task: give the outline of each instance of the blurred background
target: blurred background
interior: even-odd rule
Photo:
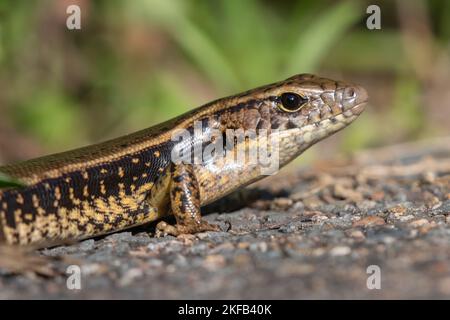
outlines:
[[[169,0],[51,0],[33,1],[1,0],[0,5],[0,163],[12,162],[77,147],[130,133],[170,118],[214,99],[282,79],[297,73],[309,72],[358,83],[367,88],[371,98],[367,111],[350,127],[311,149],[302,160],[306,162],[335,154],[450,134],[450,2],[446,0],[344,1]],[[375,3],[381,7],[381,30],[368,30],[366,26],[366,7]],[[76,3],[81,9],[81,30],[68,30],[66,26],[66,7]]]

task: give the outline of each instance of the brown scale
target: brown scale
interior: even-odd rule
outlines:
[[[225,133],[227,129],[238,129],[249,130],[268,129],[271,137],[279,143],[278,155],[280,168],[312,145],[350,124],[362,111],[367,98],[365,90],[358,86],[317,77],[312,75],[297,75],[289,79],[214,101],[160,125],[100,144],[7,166],[0,167],[0,171],[18,179],[26,184],[25,188],[5,189],[0,192],[0,239],[11,244],[47,245],[62,240],[76,240],[116,231],[157,220],[169,214],[175,215],[176,226],[161,222],[157,225],[159,233],[176,235],[219,229],[201,219],[200,207],[265,176],[260,165],[244,161],[230,166],[224,158],[216,158],[213,162],[196,164],[171,162],[171,152],[176,143],[170,140],[177,129],[186,129],[192,132],[196,121]],[[247,151],[258,149],[258,142],[253,137],[234,144],[228,155],[237,156],[239,148]],[[296,106],[283,100],[287,95],[300,103]],[[200,137],[192,137],[190,143],[195,143]]]

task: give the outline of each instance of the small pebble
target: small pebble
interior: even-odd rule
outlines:
[[[203,262],[203,267],[211,271],[215,270],[224,266],[225,264],[225,257],[221,255],[208,255]]]
[[[231,242],[226,242],[217,246],[211,250],[213,253],[217,253],[223,251],[230,251],[234,250],[235,247],[234,246]]]
[[[240,249],[247,249],[250,245],[250,243],[246,242],[240,242],[242,243],[238,243],[237,247]]]
[[[313,216],[312,215],[311,220],[312,222],[317,223],[324,222],[322,221],[328,220],[328,217],[324,215],[320,214],[317,214]]]
[[[403,216],[398,219],[402,222],[404,222],[414,219],[414,216],[412,215],[406,215],[408,216]]]
[[[254,243],[250,244],[249,250],[251,251],[255,251],[266,252],[268,248],[268,246],[266,242],[257,242],[259,243]]]
[[[409,223],[409,225],[416,228],[419,227],[423,226],[429,223],[430,222],[426,219],[420,219],[413,221]]]
[[[330,255],[335,256],[343,256],[347,255],[351,253],[351,248],[347,246],[337,246],[330,250]]]
[[[200,232],[202,233],[198,233],[195,235],[198,239],[203,240],[209,237],[209,233],[207,232]]]
[[[153,267],[160,267],[164,265],[164,262],[162,260],[158,259],[149,259],[148,262],[149,265]]]
[[[273,200],[272,204],[272,208],[275,209],[286,209],[292,206],[293,202],[294,203],[292,199],[288,198],[277,198]]]
[[[353,227],[357,227],[359,226],[363,227],[367,227],[379,225],[383,225],[385,224],[385,220],[382,218],[378,216],[369,216],[357,221],[356,220],[353,224]]]
[[[139,278],[143,276],[143,270],[138,268],[132,268],[126,271],[126,272],[119,281],[119,285],[122,286],[126,286],[130,284],[137,278]]]
[[[404,215],[405,214],[407,209],[404,207],[400,205],[398,205],[393,207],[392,207],[388,209],[388,212],[391,213],[397,218]]]
[[[86,240],[80,243],[79,245],[79,249],[82,251],[88,251],[94,249],[95,243],[96,242],[92,239],[88,240]]]
[[[360,230],[352,230],[348,235],[353,238],[358,239],[364,239],[365,237],[364,233]]]

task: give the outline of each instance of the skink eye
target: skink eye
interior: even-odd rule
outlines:
[[[290,92],[286,92],[281,95],[281,104],[280,108],[284,111],[289,112],[295,112],[299,110],[308,100],[299,95],[295,93]]]

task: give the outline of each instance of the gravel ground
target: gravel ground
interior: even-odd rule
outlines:
[[[15,275],[0,272],[0,298],[49,298],[88,299],[92,298],[157,299],[284,299],[339,298],[351,299],[392,298],[450,298],[450,139],[444,139],[417,145],[403,145],[359,154],[350,159],[324,162],[299,170],[285,172],[265,180],[208,208],[207,221],[220,224],[224,232],[210,232],[176,238],[171,236],[160,238],[153,237],[154,226],[114,234],[98,239],[43,250],[38,254],[51,258],[49,265],[57,274],[46,276],[33,274]],[[81,266],[81,289],[68,289],[66,270],[71,263]],[[378,270],[380,275],[380,288],[368,289],[377,286]]]

